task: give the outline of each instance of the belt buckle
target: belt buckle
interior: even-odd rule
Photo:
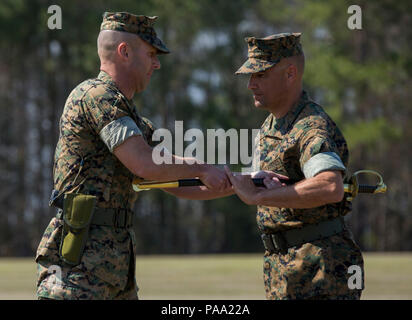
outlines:
[[[278,233],[271,234],[270,237],[273,243],[273,244],[277,251],[277,253],[286,253],[288,250],[288,244],[286,240],[286,239],[282,233],[283,232],[276,232]]]
[[[263,233],[262,235],[261,233],[261,237],[265,248],[270,254],[274,253],[278,253],[279,252],[277,248],[276,248],[271,236],[271,234],[267,234]]]

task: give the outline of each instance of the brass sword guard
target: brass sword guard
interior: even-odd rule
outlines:
[[[350,180],[350,184],[344,184],[344,187],[345,193],[349,193],[350,195],[347,199],[348,201],[352,201],[354,197],[356,197],[359,192],[359,187],[362,185],[359,185],[358,176],[361,174],[371,174],[376,176],[379,178],[379,182],[377,183],[373,192],[369,192],[374,194],[379,193],[384,193],[387,191],[387,187],[383,180],[382,176],[377,172],[372,170],[359,170],[354,173],[349,180]]]

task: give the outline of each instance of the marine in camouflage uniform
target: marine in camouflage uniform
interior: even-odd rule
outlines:
[[[154,128],[150,121],[140,116],[132,101],[125,97],[107,73],[101,71],[97,78],[88,80],[77,86],[68,97],[60,121],[60,134],[55,153],[54,172],[54,188],[59,193],[57,198],[62,197],[64,193],[80,193],[97,196],[95,216],[99,216],[101,212],[112,213],[114,220],[91,224],[87,240],[80,263],[75,266],[67,265],[60,259],[59,252],[63,223],[60,214],[51,220],[38,247],[36,258],[38,269],[37,294],[40,299],[137,299],[137,287],[135,277],[135,236],[132,227],[132,208],[137,197],[131,186],[134,176],[112,153],[115,147],[129,137],[136,135],[142,135],[148,144],[152,145],[151,139]],[[108,13],[104,14],[101,30],[113,30],[134,33],[158,50],[158,53],[169,53],[168,49],[156,35],[152,25],[157,17],[138,16],[127,13]]]
[[[352,206],[344,199],[337,203],[331,203],[313,208],[298,209],[258,205],[257,216],[257,223],[262,235],[266,249],[264,257],[264,282],[267,299],[360,299],[361,290],[349,289],[348,282],[350,275],[347,271],[352,264],[360,267],[363,275],[363,259],[359,248],[345,225],[343,216],[350,212]],[[333,121],[319,105],[311,100],[306,92],[302,91],[300,98],[287,112],[284,116],[276,118],[271,112],[261,127],[257,163],[261,169],[275,172],[287,176],[292,181],[300,181],[311,178],[324,171],[340,171],[345,174],[348,161],[348,148],[342,133]],[[236,74],[253,74],[267,70],[275,66],[284,58],[298,56],[303,54],[299,33],[284,33],[261,39],[251,37],[246,39],[248,46],[248,59]]]

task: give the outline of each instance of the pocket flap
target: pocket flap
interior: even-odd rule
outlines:
[[[64,198],[63,207],[63,219],[66,224],[71,228],[76,229],[80,229],[84,228],[89,225],[93,216],[96,200],[95,196],[80,194],[76,194],[65,194]]]

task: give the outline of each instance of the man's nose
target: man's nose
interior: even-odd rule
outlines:
[[[255,76],[251,75],[248,82],[248,89],[252,90],[257,88],[256,82],[254,77]]]
[[[159,69],[161,68],[161,64],[157,56],[155,56],[153,63],[153,69]]]

